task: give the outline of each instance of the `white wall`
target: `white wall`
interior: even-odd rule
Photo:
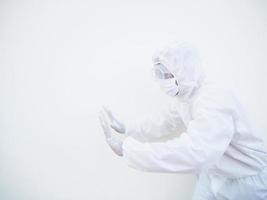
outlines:
[[[98,122],[98,112],[102,104],[107,105],[122,118],[128,119],[141,115],[163,103],[166,97],[160,92],[151,75],[151,55],[156,48],[174,41],[190,41],[200,48],[205,59],[207,73],[214,79],[223,80],[227,85],[234,86],[247,108],[261,135],[267,140],[267,126],[266,122],[267,108],[266,76],[267,72],[267,28],[266,1],[172,1],[139,1],[108,1],[104,2],[96,1],[7,1],[1,0],[0,5],[0,191],[1,200],[84,200],[125,199],[134,200],[191,199],[195,178],[191,175],[157,174],[140,172],[127,167],[123,160],[115,156],[106,144]]]

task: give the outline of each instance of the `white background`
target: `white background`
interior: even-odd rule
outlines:
[[[187,200],[191,198],[195,180],[194,175],[157,174],[140,172],[127,167],[123,160],[115,156],[106,144],[98,122],[98,111],[103,104],[108,106],[123,119],[130,119],[144,114],[164,104],[166,98],[154,82],[151,73],[151,57],[155,49],[175,41],[190,41],[200,49],[206,64],[205,68],[209,77],[235,88],[257,128],[258,134],[267,140],[267,105],[266,75],[267,71],[267,1],[252,0],[248,1],[139,1],[58,1],[8,1],[0,0],[0,200],[103,200],[107,199],[150,200],[173,200],[180,199]]]

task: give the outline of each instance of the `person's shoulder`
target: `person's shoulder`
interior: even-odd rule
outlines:
[[[215,96],[225,96],[234,95],[234,91],[232,87],[231,89],[230,87],[219,82],[204,82],[201,88],[202,94],[210,95]]]
[[[205,82],[201,87],[202,92],[207,93],[221,94],[223,95],[228,94],[226,95],[233,93],[233,90],[228,86],[221,84],[223,83],[215,82]]]
[[[225,106],[231,104],[232,104],[234,95],[234,93],[232,89],[221,84],[213,82],[207,82],[202,85],[197,99],[196,100],[196,104],[200,105],[211,106],[216,106],[216,108],[219,104],[221,106]]]

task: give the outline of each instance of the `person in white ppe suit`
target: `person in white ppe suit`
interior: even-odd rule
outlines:
[[[157,172],[190,173],[198,174],[198,182],[193,196],[193,200],[225,199],[238,200],[250,200],[267,199],[267,153],[263,146],[263,142],[255,134],[244,108],[232,92],[207,80],[201,66],[201,62],[197,50],[188,43],[171,45],[158,51],[153,57],[154,72],[161,87],[165,93],[177,99],[177,104],[172,104],[165,110],[157,114],[152,114],[146,119],[125,123],[115,117],[111,111],[104,109],[100,114],[100,120],[108,143],[115,153],[123,157],[129,166],[140,170]],[[165,141],[156,140],[175,132],[180,133],[179,137],[175,137]],[[126,138],[121,138],[118,133],[124,134]]]

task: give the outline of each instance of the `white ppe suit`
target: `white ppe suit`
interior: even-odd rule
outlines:
[[[196,189],[194,193],[193,199],[244,199],[267,199],[267,174],[266,170],[267,162],[267,154],[263,147],[263,142],[258,137],[254,135],[254,131],[241,104],[231,91],[225,89],[210,82],[206,81],[205,76],[201,68],[201,63],[197,51],[188,44],[175,44],[157,52],[153,58],[153,63],[162,63],[175,77],[178,83],[179,91],[178,95],[174,98],[175,102],[162,112],[151,116],[145,120],[135,121],[126,124],[126,134],[128,137],[124,140],[123,147],[123,157],[129,166],[141,170],[159,172],[188,173],[194,173],[198,175],[198,181]],[[160,138],[175,132],[180,133],[179,137],[173,138],[164,142],[148,142],[149,140]]]

